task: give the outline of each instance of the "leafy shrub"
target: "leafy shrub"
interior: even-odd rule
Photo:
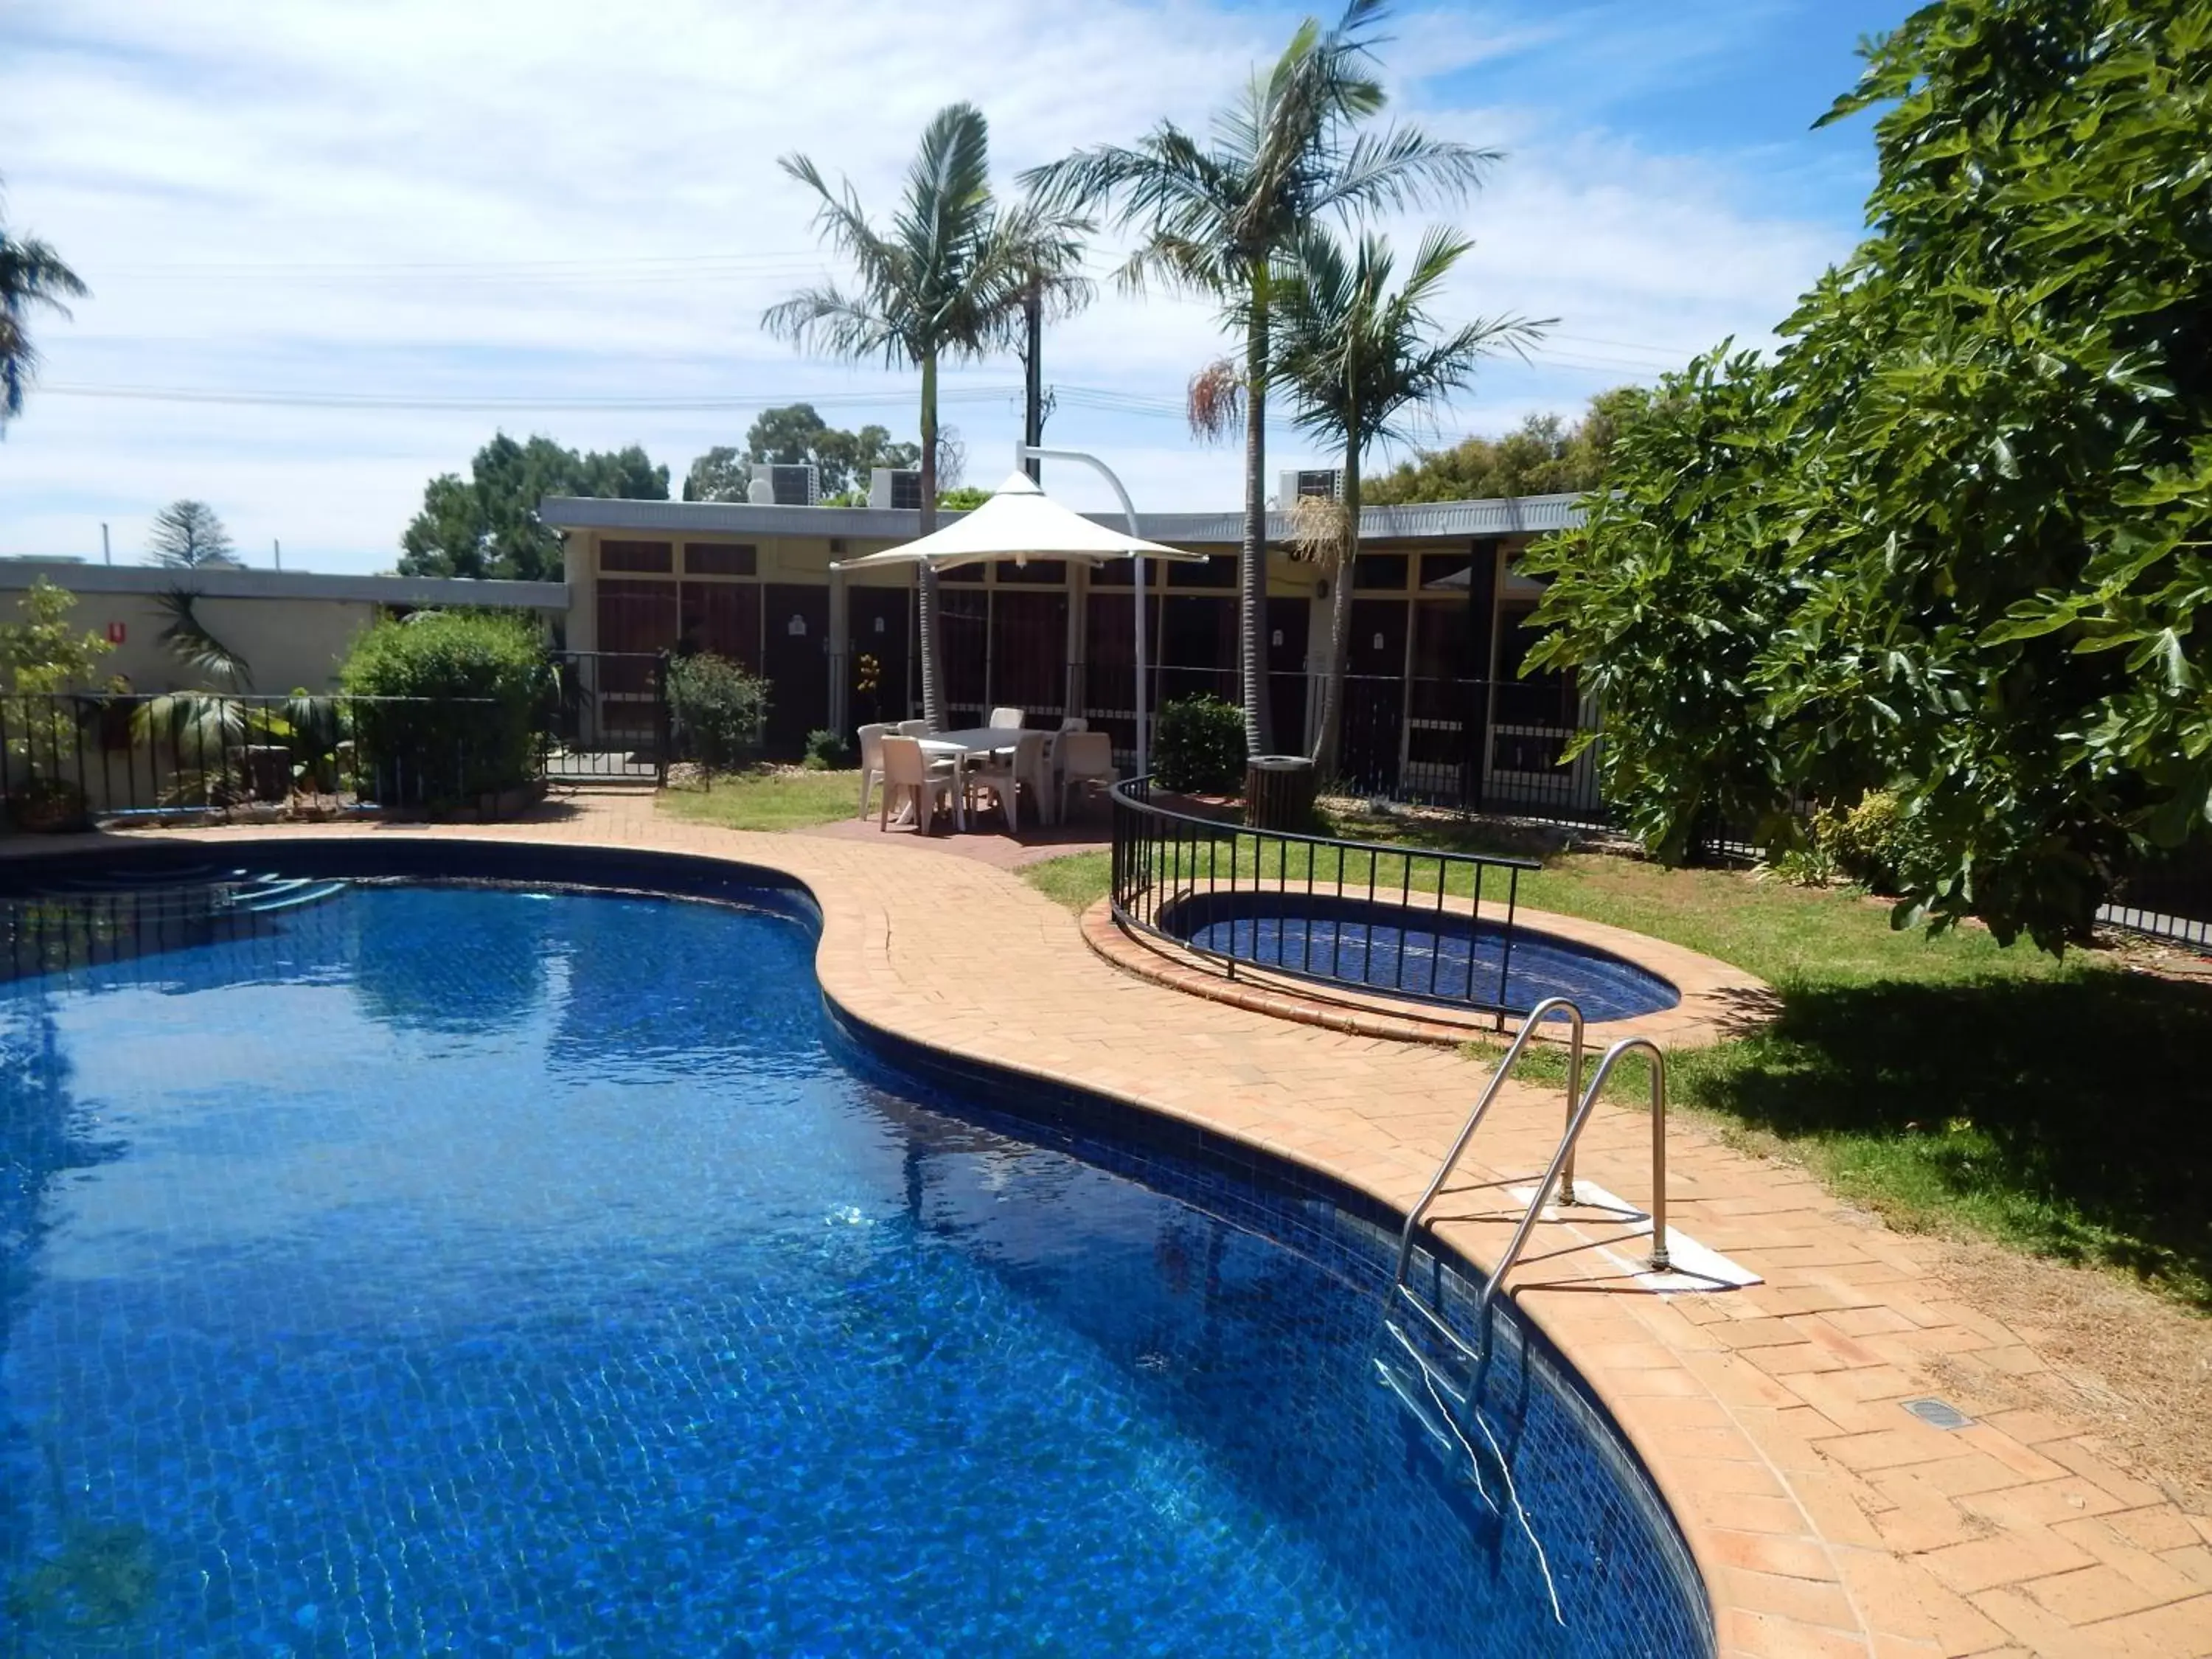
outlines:
[[[836,769],[848,764],[850,758],[847,744],[840,733],[832,729],[818,728],[809,732],[805,740],[805,763],[809,769],[823,770]]]
[[[1814,837],[1826,846],[1843,875],[1878,892],[1892,894],[1899,891],[1916,854],[1921,850],[1917,826],[1905,815],[1898,795],[1879,789],[1867,793],[1848,811],[1825,809],[1816,815]]]
[[[1152,759],[1156,781],[1163,788],[1193,793],[1230,793],[1242,786],[1247,753],[1241,712],[1233,705],[1209,695],[1170,701],[1158,712],[1153,732]]]
[[[68,620],[76,597],[40,577],[18,601],[20,621],[0,623],[0,678],[4,678],[4,695],[0,695],[0,726],[5,726],[7,756],[21,764],[22,781],[9,792],[11,811],[27,828],[75,827],[82,817],[85,799],[79,784],[57,775],[76,749],[79,735],[76,711],[58,696],[92,682],[111,644],[94,632],[76,630]]]
[[[484,611],[420,612],[403,621],[380,622],[357,637],[340,673],[343,690],[356,698],[413,700],[355,704],[356,735],[364,770],[383,804],[447,807],[524,785],[533,775],[552,678],[541,638],[531,623]]]
[[[1917,827],[1906,815],[1898,797],[1890,791],[1870,791],[1850,808],[1823,806],[1813,812],[1803,842],[1772,861],[1773,872],[1785,879],[1805,885],[1826,885],[1843,879],[1858,883],[1875,892],[1893,895],[1901,890],[1916,857],[1923,855],[1926,848]]]
[[[766,680],[750,674],[738,663],[710,653],[671,659],[667,672],[667,692],[675,754],[712,772],[736,769],[757,759],[762,745],[771,689]]]

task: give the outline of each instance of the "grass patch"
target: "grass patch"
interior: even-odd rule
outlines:
[[[2212,1050],[2212,987],[2129,972],[2097,951],[2072,951],[2062,962],[1970,927],[1936,939],[1889,928],[1887,906],[1847,890],[1807,890],[1729,871],[1675,871],[1610,854],[1565,854],[1521,877],[1521,903],[1645,933],[1735,963],[1774,984],[1783,1005],[1776,1023],[1750,1037],[1670,1056],[1670,1100],[1707,1117],[1737,1143],[1803,1162],[1840,1194],[1909,1228],[1978,1235],[2054,1257],[2119,1270],[2200,1311],[2212,1311],[2212,1121],[2200,1067]],[[1480,830],[1444,822],[1363,818],[1342,823],[1341,834],[1446,850],[1505,851]],[[1076,910],[1106,893],[1108,856],[1088,853],[1030,867],[1024,878]],[[1548,1086],[1565,1084],[1565,1056],[1547,1047],[1524,1058],[1522,1075]],[[1607,1093],[1633,1105],[1647,1098],[1642,1062],[1632,1059],[1617,1071]],[[1401,863],[1385,854],[1376,860],[1377,887],[1395,890]],[[1307,854],[1292,849],[1287,879],[1303,884]],[[1238,870],[1250,871],[1257,845],[1239,836]],[[1470,1042],[1468,1058],[1488,1063],[1498,1046]],[[1364,889],[1367,860],[1355,857],[1347,872]],[[1282,868],[1271,851],[1259,859],[1268,875]],[[1227,838],[1216,853],[1227,873]]]
[[[1105,851],[1088,851],[1030,864],[1019,871],[1023,879],[1048,896],[1079,915],[1108,895],[1110,884],[1111,854]]]
[[[678,817],[736,830],[775,831],[810,827],[853,815],[858,805],[859,771],[817,771],[793,769],[715,776],[699,785],[668,787],[658,795],[659,809]]]

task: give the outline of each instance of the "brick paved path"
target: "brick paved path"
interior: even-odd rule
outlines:
[[[2212,1654],[2212,1518],[2185,1511],[2118,1467],[2084,1423],[1947,1396],[1980,1421],[1952,1432],[1921,1424],[1899,1402],[1940,1392],[1929,1368],[1940,1357],[1966,1355],[2014,1374],[2046,1363],[2018,1332],[1930,1291],[1928,1248],[1841,1206],[1803,1171],[1755,1159],[1679,1126],[1669,1138],[1674,1225],[1765,1277],[1745,1291],[1659,1297],[1620,1278],[1572,1228],[1540,1230],[1513,1285],[1518,1299],[1609,1405],[1677,1515],[1710,1586],[1723,1652],[1745,1655],[2045,1653],[2181,1656]],[[363,825],[193,831],[196,841],[283,836],[445,836],[626,846],[720,855],[791,872],[812,888],[825,917],[817,969],[827,994],[864,1020],[1018,1071],[1079,1081],[1328,1170],[1401,1208],[1417,1196],[1482,1076],[1453,1053],[1296,1024],[1173,991],[1120,973],[1083,946],[1073,918],[1005,872],[908,839],[741,834],[661,817],[641,797],[581,798],[541,823],[434,830]],[[1559,1097],[1518,1086],[1508,1090],[1467,1168],[1468,1184],[1539,1170],[1559,1130]],[[1593,1122],[1580,1163],[1584,1175],[1635,1200],[1648,1183],[1648,1121],[1609,1107]],[[1493,1260],[1504,1237],[1448,1194],[1437,1208],[1443,1236],[1480,1264]]]

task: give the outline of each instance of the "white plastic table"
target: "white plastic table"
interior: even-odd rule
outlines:
[[[1015,728],[984,727],[962,729],[930,734],[918,739],[926,759],[951,758],[961,771],[999,751],[1013,750],[1022,732]],[[956,810],[956,827],[964,830],[964,809]]]

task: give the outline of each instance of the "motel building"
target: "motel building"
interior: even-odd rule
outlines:
[[[917,576],[912,567],[843,573],[830,567],[918,537],[920,513],[885,499],[906,474],[878,472],[868,507],[807,505],[805,480],[760,479],[748,504],[548,497],[539,515],[565,538],[566,644],[609,744],[647,720],[656,653],[707,650],[734,659],[770,681],[769,752],[796,756],[810,731],[918,716]],[[1365,508],[1359,530],[1346,698],[1344,774],[1362,793],[1486,810],[1595,812],[1598,802],[1589,757],[1562,767],[1560,752],[1585,714],[1571,676],[1520,674],[1540,586],[1518,571],[1518,556],[1534,538],[1578,521],[1574,496],[1558,495]],[[1133,749],[1134,695],[1132,568],[1040,561],[980,564],[942,573],[940,625],[948,717],[955,726],[981,724],[994,706],[1021,707],[1033,726],[1078,714]],[[1146,572],[1152,705],[1203,692],[1237,701],[1236,572],[1241,512],[1139,514],[1142,538],[1209,555],[1205,563],[1151,564]],[[1329,621],[1329,577],[1291,556],[1290,514],[1270,514],[1266,636],[1273,738],[1278,749],[1307,749]],[[1283,474],[1283,500],[1314,487],[1326,474]]]

